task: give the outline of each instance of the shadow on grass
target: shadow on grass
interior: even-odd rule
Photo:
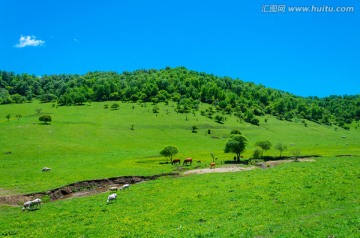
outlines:
[[[293,156],[280,156],[282,157],[276,156],[264,156],[260,159],[263,160],[265,162],[269,161],[280,160],[284,160],[295,159],[295,157]],[[252,159],[253,158],[247,158],[249,159],[243,158],[239,161],[229,160],[224,161],[224,164],[244,164],[246,165],[250,163]],[[319,155],[306,155],[302,156],[297,157],[299,158],[305,158],[322,157]]]

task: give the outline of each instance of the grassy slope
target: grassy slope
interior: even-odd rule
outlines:
[[[309,122],[307,127],[300,123],[280,121],[270,117],[265,124],[261,118],[261,126],[255,126],[245,123],[238,123],[235,117],[229,117],[224,124],[219,124],[203,116],[188,114],[188,121],[185,114],[178,114],[174,112],[173,104],[168,106],[160,105],[160,113],[156,116],[152,111],[153,106],[149,104],[145,107],[135,104],[121,103],[118,111],[103,110],[104,103],[93,103],[89,106],[67,107],[54,108],[51,104],[32,103],[16,105],[0,105],[0,194],[32,192],[41,191],[82,180],[127,175],[148,175],[171,171],[173,166],[158,163],[166,160],[159,156],[159,152],[165,145],[176,145],[180,151],[177,157],[183,158],[192,157],[196,160],[211,161],[210,153],[214,152],[220,161],[231,159],[233,154],[223,154],[223,147],[232,129],[240,129],[249,140],[249,144],[245,156],[250,156],[254,147],[254,143],[259,140],[270,140],[274,145],[280,141],[287,144],[294,143],[284,155],[291,155],[291,149],[300,149],[302,155],[315,154],[319,155],[360,154],[360,130],[356,129],[349,131],[324,126]],[[32,121],[37,123],[39,115],[35,112],[35,108],[41,108],[43,114],[50,113],[53,119],[52,125],[33,125]],[[53,168],[51,173],[41,173],[40,169],[45,166]],[[276,149],[272,149],[264,155],[278,155]],[[198,133],[191,133],[191,128],[194,124],[199,128]],[[12,119],[8,122],[5,117],[8,113],[12,114]],[[19,113],[24,116],[18,121],[14,116]],[[131,124],[135,124],[135,130],[130,130]],[[207,134],[207,129],[211,129],[212,135]],[[4,154],[9,150],[12,154]]]
[[[336,237],[356,237],[359,233],[360,215],[359,196],[360,161],[358,157],[339,158],[330,157],[326,158],[317,158],[317,162],[291,163],[283,164],[272,169],[222,174],[210,174],[161,179],[135,185],[125,192],[121,192],[117,202],[109,205],[104,204],[108,193],[45,204],[42,209],[32,212],[22,212],[17,208],[3,206],[0,210],[0,236],[27,237],[219,237],[325,237],[332,235]]]

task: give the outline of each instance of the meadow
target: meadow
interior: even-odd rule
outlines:
[[[360,130],[355,122],[349,131],[333,126],[326,126],[308,121],[306,127],[299,121],[282,121],[270,116],[260,117],[260,127],[239,121],[236,117],[228,115],[224,124],[220,124],[211,119],[195,114],[179,114],[174,111],[175,103],[159,104],[159,113],[153,113],[153,104],[121,103],[118,110],[103,109],[106,103],[110,106],[113,102],[92,103],[82,106],[57,106],[51,103],[35,103],[0,105],[0,196],[44,191],[79,181],[129,175],[152,175],[179,170],[179,166],[166,164],[167,160],[158,153],[167,145],[177,146],[180,152],[175,156],[182,159],[189,157],[203,162],[184,168],[207,167],[212,160],[211,153],[217,157],[217,164],[232,160],[234,154],[224,154],[223,149],[232,129],[239,129],[249,142],[243,158],[250,158],[258,140],[269,140],[272,144],[285,143],[289,148],[282,155],[291,157],[294,150],[300,150],[300,156],[318,156],[315,162],[287,163],[270,169],[231,173],[196,175],[164,178],[134,185],[128,191],[121,193],[117,203],[106,205],[105,201],[108,193],[85,197],[45,203],[41,209],[31,212],[21,212],[20,207],[0,205],[0,235],[18,237],[180,237],[227,237],[231,236],[256,237],[325,237],[331,235],[338,237],[355,237],[359,232],[359,181]],[[41,125],[37,119],[44,114],[52,115],[51,125]],[[280,154],[273,148],[264,155],[276,157]],[[46,166],[52,168],[51,173],[42,173],[41,169]],[[191,133],[194,125],[198,128],[197,133]],[[209,106],[202,103],[201,110]],[[8,114],[12,115],[9,121],[5,118]],[[23,115],[20,119],[15,118],[17,114]]]
[[[18,237],[233,237],[355,237],[359,235],[360,209],[359,203],[360,191],[358,186],[360,164],[359,157],[331,157],[327,158],[319,158],[314,162],[287,163],[270,169],[231,173],[219,173],[187,176],[176,178],[164,178],[134,185],[128,190],[119,193],[119,200],[106,206],[105,200],[108,193],[47,203],[39,211],[21,212],[20,208],[2,206],[0,210],[1,236]]]

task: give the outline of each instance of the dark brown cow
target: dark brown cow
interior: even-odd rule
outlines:
[[[212,162],[210,165],[210,169],[214,169],[215,167],[215,162]]]
[[[189,162],[191,166],[192,162],[192,158],[186,158],[188,159],[184,159],[183,165],[187,165]]]
[[[173,161],[172,159],[172,164],[178,163],[180,166],[180,159],[174,159]]]

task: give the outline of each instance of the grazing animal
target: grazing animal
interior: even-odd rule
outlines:
[[[30,210],[30,208],[32,201],[28,201],[24,203],[23,206],[22,211],[23,211],[27,210],[25,209]]]
[[[210,165],[210,169],[214,169],[215,167],[215,162],[212,162]]]
[[[180,161],[181,163],[180,159],[174,159],[172,162],[172,164],[178,163],[180,166]]]
[[[110,194],[107,199],[107,204],[110,204],[108,203],[112,202],[116,201],[117,195],[116,193],[112,193],[114,194]]]
[[[41,199],[37,198],[38,199],[33,199],[35,200],[31,201],[31,206],[34,206],[39,207],[40,206],[41,208],[41,201],[42,203]]]
[[[186,158],[188,159],[184,159],[183,165],[187,165],[189,162],[191,166],[192,162],[192,158]]]
[[[41,199],[38,198],[31,201],[28,201],[23,204],[23,208],[22,209],[23,211],[27,210],[31,210],[35,208],[39,208],[39,205],[41,208]]]
[[[45,167],[43,169],[42,167],[42,172],[50,172],[51,170],[51,168]]]
[[[121,190],[124,190],[129,188],[130,186],[130,184],[124,184],[121,188]]]
[[[115,187],[110,187],[109,190],[111,192],[117,191],[118,189],[118,188],[114,186]]]

